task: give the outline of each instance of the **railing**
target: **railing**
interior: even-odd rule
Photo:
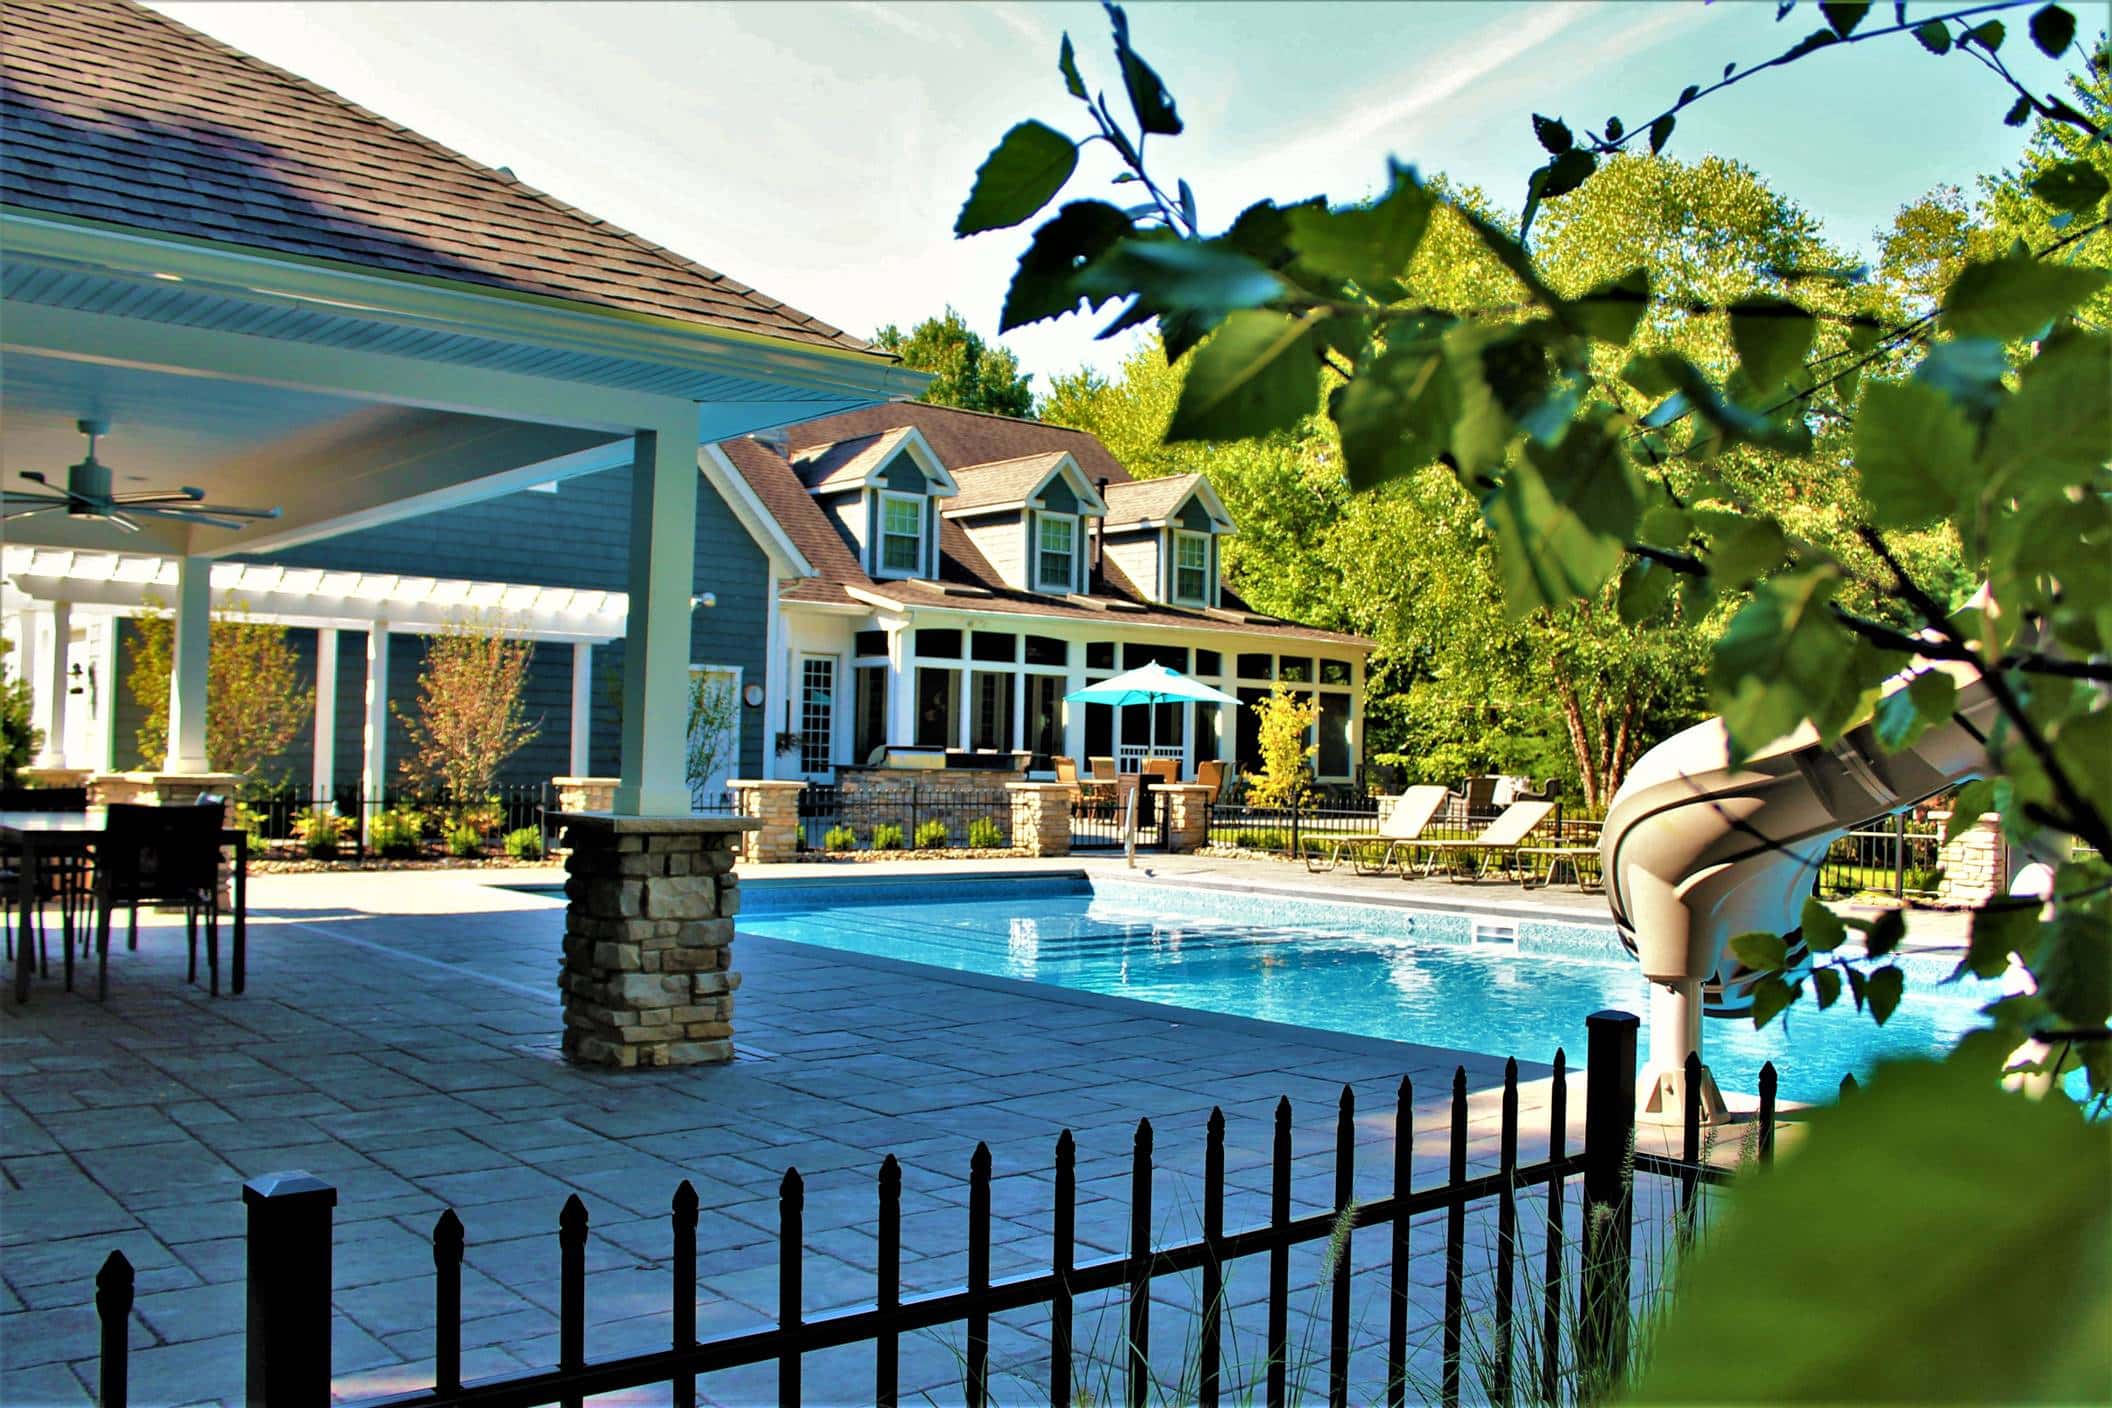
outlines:
[[[1935,896],[1942,882],[1940,832],[1933,824],[1912,822],[1901,812],[1878,826],[1852,831],[1836,839],[1829,847],[1819,869],[1816,893],[1829,898],[1866,894],[1888,895],[1896,899]]]
[[[894,850],[977,847],[1003,848],[1011,846],[1012,805],[1010,794],[1000,789],[908,785],[901,790],[878,794],[834,785],[811,785],[799,796],[801,850]],[[849,846],[829,844],[832,831],[840,842],[849,831]]]
[[[1142,764],[1149,759],[1168,759],[1179,761],[1183,759],[1183,747],[1177,744],[1148,746],[1144,745],[1124,745],[1117,747],[1115,755],[1117,771],[1121,773],[1135,773],[1142,771]]]
[[[1397,1406],[1409,1398],[1413,1216],[1445,1212],[1439,1401],[1461,1401],[1467,1210],[1494,1203],[1497,1230],[1488,1336],[1474,1353],[1492,1401],[1510,1402],[1523,1368],[1542,1402],[1575,1398],[1580,1382],[1615,1382],[1626,1360],[1636,1192],[1645,1178],[1664,1178],[1663,1197],[1677,1200],[1683,1237],[1697,1222],[1699,1188],[1733,1176],[1702,1150],[1699,1059],[1689,1056],[1681,1155],[1664,1157],[1635,1149],[1636,1017],[1619,1011],[1589,1017],[1583,1150],[1570,1152],[1565,1057],[1555,1053],[1545,1159],[1521,1164],[1518,1063],[1504,1068],[1497,1169],[1469,1176],[1467,1073],[1451,1077],[1447,1177],[1436,1186],[1414,1187],[1413,1086],[1399,1083],[1388,1191],[1360,1200],[1355,1183],[1356,1107],[1346,1086],[1336,1107],[1332,1198],[1325,1211],[1292,1216],[1292,1106],[1286,1097],[1275,1106],[1267,1221],[1226,1230],[1227,1119],[1215,1108],[1206,1123],[1200,1239],[1157,1247],[1152,1238],[1155,1128],[1140,1120],[1131,1149],[1126,1254],[1076,1260],[1078,1146],[1067,1129],[1055,1140],[1049,1269],[997,1279],[991,1275],[993,1157],[980,1143],[969,1162],[965,1284],[934,1293],[902,1296],[901,1165],[888,1155],[876,1178],[877,1265],[872,1303],[809,1318],[803,1307],[804,1179],[788,1168],[779,1187],[777,1324],[700,1341],[697,1336],[699,1195],[685,1179],[671,1202],[670,1340],[665,1348],[594,1360],[586,1354],[588,1209],[575,1193],[557,1214],[558,1363],[547,1368],[465,1384],[461,1379],[462,1276],[468,1227],[450,1208],[434,1226],[434,1381],[429,1389],[368,1403],[367,1408],[579,1403],[585,1396],[667,1384],[677,1405],[694,1408],[698,1375],[775,1361],[780,1405],[800,1402],[802,1356],[834,1346],[874,1345],[873,1402],[897,1403],[902,1336],[963,1323],[962,1385],[969,1408],[989,1403],[991,1317],[1041,1306],[1048,1314],[1047,1402],[1073,1403],[1078,1354],[1073,1321],[1079,1297],[1119,1291],[1126,1311],[1118,1368],[1131,1406],[1164,1395],[1149,1365],[1155,1279],[1200,1273],[1194,1400],[1209,1406],[1254,1387],[1227,1380],[1223,1349],[1228,1268],[1245,1257],[1267,1258],[1266,1403],[1281,1406],[1289,1396],[1290,1251],[1373,1227],[1387,1228],[1385,1351],[1384,1399]],[[305,1173],[270,1174],[249,1183],[248,1402],[270,1408],[330,1401],[331,1217],[337,1190]],[[103,1404],[125,1404],[133,1267],[113,1251],[96,1279]],[[1328,1302],[1325,1374],[1330,1404],[1349,1402],[1353,1259],[1346,1246],[1323,1263]],[[1521,1230],[1520,1192],[1544,1188],[1538,1287]],[[1762,1068],[1755,1157],[1770,1160],[1775,1140],[1775,1070]],[[1568,1212],[1571,1179],[1582,1178],[1574,1224]],[[1521,1355],[1519,1340],[1532,1335],[1543,1348]]]
[[[301,857],[366,859],[377,854],[387,858],[418,858],[450,853],[450,830],[465,828],[476,833],[478,849],[497,849],[512,832],[536,829],[543,851],[551,842],[545,817],[557,808],[554,789],[549,782],[500,785],[481,795],[467,798],[443,791],[392,789],[371,796],[356,784],[336,788],[328,798],[293,790],[238,796],[237,803],[257,858]],[[301,823],[319,813],[343,819],[333,845],[322,852],[301,836]]]

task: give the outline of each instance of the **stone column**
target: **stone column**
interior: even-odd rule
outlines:
[[[1006,788],[1011,797],[1012,819],[1011,833],[1013,845],[1035,856],[1068,856],[1071,837],[1070,785],[1054,783],[1011,783]]]
[[[739,893],[732,846],[751,821],[723,816],[656,818],[565,812],[555,818],[571,851],[566,862],[568,906],[560,981],[564,1010],[563,1050],[578,1063],[624,1069],[729,1062],[733,1057],[733,997],[741,978],[730,966]]]
[[[1999,813],[1986,813],[1941,848],[1939,862],[1942,872],[1937,899],[1939,904],[1963,907],[1977,906],[1990,899],[2006,895],[2011,877],[2005,838],[2002,833]],[[1949,813],[1934,812],[1930,817],[1940,827],[1948,826]]]
[[[807,785],[804,781],[788,779],[764,780],[732,780],[727,785],[734,792],[741,816],[755,822],[743,844],[743,859],[752,864],[792,861],[799,855],[800,832],[799,801]]]
[[[1170,851],[1180,853],[1193,851],[1207,844],[1209,807],[1213,792],[1206,784],[1189,784],[1154,785],[1149,790],[1163,797],[1167,818],[1167,844]]]
[[[611,777],[576,776],[560,776],[551,780],[558,796],[559,810],[567,813],[609,811],[613,809],[613,799],[619,779]]]

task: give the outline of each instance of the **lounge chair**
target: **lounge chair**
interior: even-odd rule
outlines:
[[[1454,880],[1469,881],[1487,878],[1493,862],[1500,865],[1507,876],[1514,870],[1517,852],[1531,832],[1554,810],[1555,803],[1546,800],[1512,803],[1473,840],[1423,841],[1408,843],[1411,850],[1420,849],[1431,853],[1433,866],[1443,863]]]
[[[1357,874],[1381,874],[1390,869],[1397,850],[1416,843],[1451,794],[1443,786],[1427,785],[1408,788],[1400,797],[1376,832],[1308,837],[1304,860],[1309,872],[1333,871],[1347,853]],[[1369,853],[1384,844],[1377,864],[1368,864]],[[1318,849],[1325,844],[1324,854]]]

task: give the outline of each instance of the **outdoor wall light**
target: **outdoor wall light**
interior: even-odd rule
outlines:
[[[77,661],[71,663],[68,671],[70,682],[68,690],[69,695],[87,695],[91,714],[95,709],[95,681],[94,668],[92,664],[85,667]]]
[[[716,595],[712,591],[690,597],[691,609],[716,607]]]
[[[743,699],[748,708],[760,708],[765,701],[765,691],[764,686],[758,683],[748,683],[743,690]]]

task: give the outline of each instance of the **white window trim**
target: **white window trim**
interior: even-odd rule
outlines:
[[[1038,512],[1034,517],[1032,552],[1033,575],[1036,591],[1043,593],[1072,594],[1075,590],[1081,537],[1080,515],[1042,512]],[[1067,577],[1059,583],[1053,583],[1042,576],[1042,551],[1041,534],[1045,525],[1057,522],[1067,524],[1070,530],[1069,551],[1070,568]]]
[[[1170,585],[1173,599],[1180,603],[1204,606],[1209,605],[1210,591],[1210,533],[1184,529],[1175,531],[1173,538],[1174,549]],[[1190,540],[1200,541],[1203,551],[1201,592],[1193,596],[1182,594],[1180,587],[1180,580],[1183,569],[1180,559],[1180,551],[1183,544]]]
[[[877,579],[901,579],[922,577],[927,552],[925,495],[882,489],[878,494],[878,509],[875,540],[872,551],[873,565],[871,575]],[[887,526],[887,512],[891,502],[906,503],[914,508],[917,526],[916,540],[917,546],[916,565],[907,569],[886,566],[886,544],[890,535]]]

